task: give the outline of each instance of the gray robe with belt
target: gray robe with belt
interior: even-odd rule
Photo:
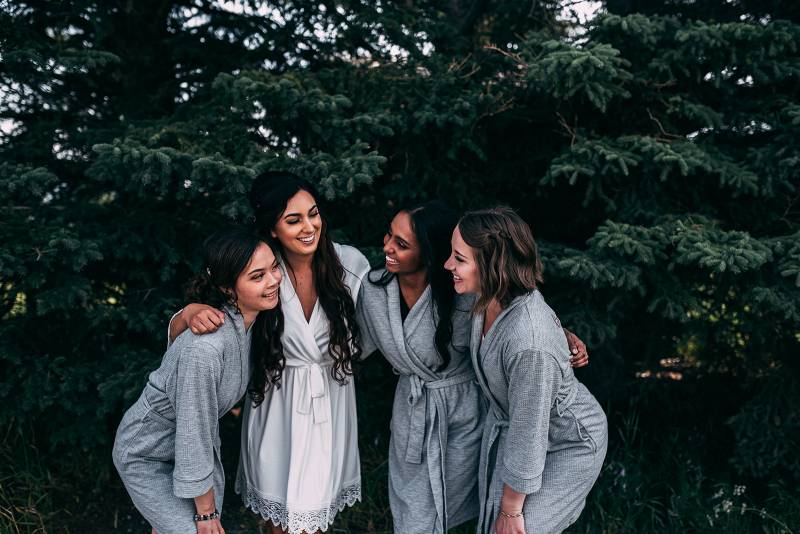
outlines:
[[[429,285],[403,321],[401,317],[400,294],[397,280],[393,279],[387,286],[382,287],[365,280],[359,297],[357,314],[362,333],[364,355],[378,348],[399,375],[392,412],[389,458],[389,494],[395,532],[406,534],[439,534],[477,515],[476,472],[486,403],[476,383],[468,353],[470,299],[457,298],[453,318],[453,334],[449,365],[441,371],[437,370],[442,361],[436,349],[434,339],[437,320]],[[368,277],[375,281],[383,272],[370,272]]]
[[[114,463],[134,504],[158,534],[183,534],[196,532],[194,498],[204,494],[213,487],[217,509],[221,511],[225,481],[220,456],[219,419],[239,401],[245,392],[250,378],[250,332],[246,333],[242,316],[226,306],[227,319],[217,332],[199,336],[186,329],[168,349],[159,368],[151,373],[140,397],[125,414],[118,428],[113,449]]]
[[[600,472],[607,448],[607,424],[604,412],[592,395],[575,377],[569,362],[570,355],[566,339],[559,320],[537,290],[514,299],[499,315],[482,341],[481,336],[484,318],[481,313],[472,319],[471,354],[478,381],[490,404],[483,436],[479,474],[480,510],[478,533],[489,533],[499,513],[504,483],[515,491],[527,494],[523,509],[526,532],[540,534],[561,532],[576,520],[584,507],[586,498]]]

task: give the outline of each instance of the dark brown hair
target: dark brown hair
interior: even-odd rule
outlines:
[[[356,319],[354,301],[344,281],[344,268],[340,261],[328,232],[323,210],[321,197],[311,183],[290,172],[280,171],[268,171],[257,176],[252,185],[249,198],[254,211],[256,227],[261,235],[267,238],[279,220],[286,207],[289,200],[300,191],[305,191],[311,195],[317,203],[322,223],[318,247],[314,254],[312,265],[315,286],[320,304],[328,319],[330,326],[330,353],[333,360],[331,375],[341,384],[345,384],[348,375],[352,375],[352,363],[359,360],[362,352],[359,341],[360,332]],[[283,255],[282,247],[278,239],[272,239],[273,249]],[[286,269],[292,269],[285,262]]]
[[[250,232],[237,228],[213,233],[203,243],[203,269],[192,281],[187,291],[188,299],[193,302],[201,302],[221,309],[226,303],[238,309],[235,288],[238,277],[248,264],[257,247],[262,243],[266,243],[274,251],[273,241],[263,239]],[[251,327],[252,335],[250,353],[253,369],[248,388],[253,400],[253,405],[258,406],[264,399],[264,393],[268,385],[278,384],[285,363],[285,359],[281,339],[284,323],[280,303],[273,309],[260,311]]]
[[[452,346],[453,327],[452,316],[455,298],[455,293],[451,274],[442,267],[450,253],[450,240],[457,221],[456,213],[442,200],[432,200],[400,211],[408,213],[411,219],[411,225],[420,247],[420,261],[427,271],[427,281],[431,288],[431,294],[437,318],[436,329],[434,339],[436,348],[442,360],[437,370],[444,370],[449,366],[451,358],[448,348]],[[375,285],[386,286],[397,276],[385,270],[377,280],[372,280],[371,273],[380,271],[384,268],[382,263],[370,272],[369,281]]]
[[[504,309],[516,297],[536,289],[538,283],[542,282],[542,265],[538,250],[530,228],[513,209],[503,206],[467,212],[458,223],[458,228],[465,243],[472,248],[479,273],[480,293],[474,307],[475,311],[484,311],[492,299],[496,299]]]

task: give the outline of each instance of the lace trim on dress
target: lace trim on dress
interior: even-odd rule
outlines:
[[[267,499],[259,494],[247,485],[245,481],[237,476],[236,491],[241,494],[245,506],[283,529],[287,529],[289,534],[312,533],[318,530],[325,532],[330,524],[332,524],[337,513],[361,500],[361,482],[343,488],[328,507],[315,510],[289,510],[284,503]]]

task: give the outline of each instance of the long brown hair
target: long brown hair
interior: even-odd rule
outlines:
[[[532,291],[543,281],[542,272],[542,265],[537,246],[530,228],[513,209],[503,206],[467,212],[458,223],[458,228],[465,243],[472,248],[478,269],[480,288],[480,294],[474,306],[475,311],[484,311],[492,299],[496,299],[504,309],[516,297]]]
[[[317,202],[322,223],[318,247],[313,256],[312,265],[315,286],[320,303],[330,323],[330,351],[333,361],[331,375],[341,384],[346,382],[347,376],[352,375],[352,364],[360,358],[362,351],[359,341],[360,333],[356,319],[355,306],[349,290],[344,282],[344,270],[327,230],[327,225],[321,204],[322,198],[311,183],[290,172],[280,171],[268,171],[258,175],[252,185],[249,198],[255,214],[255,223],[260,234],[268,237],[285,210],[289,200],[300,191],[307,191]],[[283,256],[283,249],[278,239],[273,239],[274,249]]]

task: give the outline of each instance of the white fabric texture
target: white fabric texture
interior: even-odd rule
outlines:
[[[286,363],[278,389],[269,388],[261,405],[253,408],[250,396],[246,399],[242,428],[241,455],[236,487],[247,507],[292,533],[326,531],[337,513],[361,499],[360,462],[357,439],[356,402],[352,376],[343,386],[331,376],[332,358],[329,353],[329,322],[318,300],[308,322],[283,264],[280,294],[285,323],[282,341]],[[355,248],[336,244],[335,248],[344,268],[344,280],[355,302],[363,278],[370,267],[366,258]]]

